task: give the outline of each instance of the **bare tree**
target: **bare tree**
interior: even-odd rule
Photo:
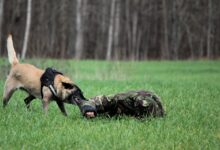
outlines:
[[[111,60],[112,54],[113,43],[114,31],[114,22],[115,12],[116,0],[112,0],[111,5],[111,11],[110,20],[109,27],[108,38],[108,42],[107,51],[106,58],[107,60]]]
[[[22,59],[24,59],[26,55],[27,48],[30,31],[31,21],[31,8],[32,0],[28,0],[27,3],[28,3],[27,6],[27,15],[26,19],[27,17],[26,22],[26,26],[24,39],[22,53]]]
[[[212,39],[211,41],[212,37],[212,25],[213,27],[212,23],[213,11],[212,13],[213,8],[212,4],[212,0],[209,0],[208,3],[208,22],[207,37],[207,57],[210,58],[212,57]]]
[[[164,31],[163,35],[164,33],[164,41],[163,43],[164,47],[162,51],[162,58],[164,59],[168,59],[169,57],[169,42],[168,27],[168,15],[167,10],[168,12],[167,7],[167,2],[166,0],[162,0],[163,4],[163,17]]]
[[[67,13],[67,7],[68,5],[67,0],[63,0],[65,1],[60,1],[61,3],[61,9],[60,9],[61,11],[59,19],[61,20],[59,20],[62,25],[61,26],[60,32],[61,36],[60,44],[61,44],[60,54],[61,58],[64,58],[67,47],[67,43],[66,45],[67,39],[67,23],[68,25],[67,16],[68,16]]]
[[[84,29],[83,18],[83,14],[85,10],[85,9],[82,8],[85,7],[86,4],[86,0],[77,0],[76,16],[76,37],[75,52],[75,58],[77,59],[81,59],[82,57],[83,51],[84,37],[83,33],[84,35]],[[84,1],[85,3],[83,3]]]
[[[114,58],[118,59],[119,58],[118,54],[120,50],[119,43],[120,45],[120,36],[119,38],[120,34],[120,12],[121,14],[120,10],[121,12],[120,7],[120,1],[117,1],[116,4],[115,9],[117,10],[115,10],[114,25],[114,34],[113,47],[115,54],[114,53]]]

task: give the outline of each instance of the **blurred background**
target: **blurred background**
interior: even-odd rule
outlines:
[[[9,33],[13,34],[15,48],[20,57],[25,58],[39,57],[62,58],[89,59],[116,60],[142,60],[155,59],[159,60],[164,59],[172,60],[187,59],[217,59],[220,55],[220,0],[0,0],[0,52],[1,56],[7,56],[6,45],[6,38]]]

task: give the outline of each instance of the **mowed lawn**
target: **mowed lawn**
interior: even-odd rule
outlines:
[[[49,105],[49,114],[45,116],[42,109],[41,101],[37,100],[33,101],[30,112],[26,110],[23,100],[26,96],[26,92],[16,92],[11,99],[8,106],[4,109],[0,107],[0,149],[4,150],[9,149],[64,149],[101,150],[116,149],[124,150],[129,149],[133,150],[156,149],[188,149],[201,149],[220,150],[220,61],[179,61],[175,62],[167,61],[129,62],[84,61],[41,59],[33,59],[24,61],[33,64],[41,68],[54,67],[70,77],[82,90],[87,98],[98,95],[105,94],[107,95],[132,90],[144,89],[156,92],[161,98],[167,114],[164,118],[155,118],[140,120],[129,117],[112,118],[98,117],[92,120],[88,120],[82,117],[79,110],[76,106],[65,104],[68,113],[68,117],[64,117],[54,102]],[[0,95],[2,98],[5,78],[10,67],[7,59],[0,58]]]

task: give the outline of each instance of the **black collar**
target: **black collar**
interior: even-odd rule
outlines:
[[[41,83],[41,95],[43,99],[43,91],[42,91],[44,86],[48,87],[52,93],[54,98],[57,99],[58,99],[57,94],[57,92],[54,86],[54,82],[55,76],[59,74],[63,75],[62,73],[52,68],[47,68],[43,74],[40,79]]]

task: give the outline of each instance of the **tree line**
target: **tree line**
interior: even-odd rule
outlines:
[[[43,57],[64,58],[87,59],[124,60],[171,59],[169,60],[185,59],[198,59],[203,58],[212,59],[219,58],[220,54],[220,0],[198,0],[194,1],[190,0],[0,0],[0,55],[6,55],[6,40],[8,33],[12,33],[14,40],[16,50],[23,58],[28,57]]]

